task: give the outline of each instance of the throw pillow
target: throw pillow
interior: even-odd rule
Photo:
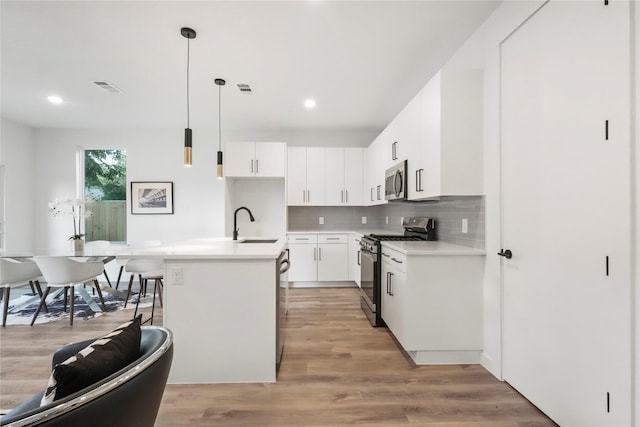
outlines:
[[[55,366],[49,379],[48,385],[41,402],[41,407],[56,400],[66,397],[105,378],[121,369],[139,358],[141,335],[140,327],[142,314],[132,320],[121,325],[113,331],[96,340],[73,356]]]

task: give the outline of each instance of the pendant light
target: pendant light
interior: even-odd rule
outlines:
[[[192,166],[192,130],[190,129],[189,116],[189,72],[190,58],[189,43],[190,39],[196,38],[196,32],[192,29],[184,26],[181,30],[181,35],[187,39],[187,77],[186,81],[187,117],[187,128],[185,128],[184,141],[184,165],[188,167]]]
[[[217,153],[217,178],[222,180],[223,176],[223,154],[221,148],[221,87],[225,85],[226,81],[218,78],[214,80],[214,81],[217,86],[218,84],[219,92],[218,96],[219,100],[218,116],[219,141],[219,149]]]

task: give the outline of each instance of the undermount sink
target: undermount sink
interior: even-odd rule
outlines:
[[[279,240],[277,239],[247,239],[239,242],[237,243],[267,243],[271,244],[276,242]]]

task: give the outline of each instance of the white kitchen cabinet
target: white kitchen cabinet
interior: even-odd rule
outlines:
[[[289,280],[293,282],[321,282],[344,281],[349,280],[348,251],[349,251],[348,234],[342,233],[323,233],[321,234],[290,234],[288,238],[291,260],[291,267],[289,271]]]
[[[288,152],[287,177],[287,183],[288,205],[292,206],[307,205],[323,205],[325,200],[325,149],[321,147],[289,147]]]
[[[483,80],[481,71],[473,70],[442,69],[434,76],[407,107],[406,133],[411,136],[409,140],[418,142],[411,145],[408,157],[408,199],[415,200],[454,195],[482,195],[482,137],[483,133],[482,120],[482,94]]]
[[[325,205],[344,206],[358,206],[363,204],[362,196],[363,182],[363,163],[364,149],[355,147],[349,147],[345,148],[340,147],[336,148],[325,148]]]
[[[225,173],[226,177],[285,177],[286,150],[286,144],[278,142],[232,142],[227,144],[224,163]]]
[[[361,288],[361,262],[360,241],[363,235],[359,234],[349,234],[349,260],[348,258],[349,265],[349,280],[355,282]]]
[[[289,257],[291,265],[288,274],[288,279],[293,282],[298,281],[317,281],[317,236],[314,234],[297,234],[288,236]]]
[[[381,289],[382,301],[382,317],[389,328],[400,342],[404,341],[404,333],[406,329],[404,322],[404,315],[402,311],[406,303],[403,302],[403,298],[406,299],[406,273],[402,267],[406,262],[405,258],[396,254],[392,251],[386,249],[382,251]]]
[[[483,344],[483,328],[482,283],[484,263],[484,257],[477,255],[408,255],[392,248],[392,243],[382,243],[382,318],[403,348],[417,364],[460,363],[479,363]]]
[[[323,243],[320,243],[322,236],[319,236],[318,251],[318,268],[317,281],[345,281],[349,280],[348,275],[348,245],[345,234],[340,237],[328,237],[329,240],[323,240]],[[337,239],[333,243],[331,239]]]
[[[383,204],[387,203],[384,193],[384,182],[386,169],[391,166],[390,161],[386,158],[390,158],[388,153],[387,134],[385,129],[366,150],[365,157],[366,158],[365,171],[366,182],[364,186],[364,204],[369,206]]]

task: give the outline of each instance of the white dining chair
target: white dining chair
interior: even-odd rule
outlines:
[[[29,284],[34,292],[37,288],[38,295],[42,298],[42,291],[39,284],[39,280],[41,273],[36,263],[29,259],[25,259],[17,260],[3,257],[0,261],[0,288],[2,288],[3,312],[2,326],[5,328],[9,307],[10,292],[12,288],[22,286]],[[36,288],[34,290],[34,282]]]
[[[127,245],[129,250],[135,250],[147,248],[152,247],[156,247],[161,246],[161,240],[147,240]],[[122,258],[117,258],[116,261],[120,266],[117,280],[115,289],[117,290],[119,288],[119,284],[127,262],[130,260]]]
[[[75,290],[75,285],[86,285],[93,286],[96,290],[102,303],[102,307],[106,312],[106,307],[97,278],[103,272],[104,266],[102,261],[79,261],[71,258],[51,256],[37,256],[33,259],[38,266],[47,284],[47,286],[41,298],[41,301],[32,319],[31,325],[32,327],[38,315],[42,308],[49,293],[52,288],[64,288],[65,294],[65,312],[67,303],[67,296],[69,289],[70,305],[70,325],[73,325]],[[87,293],[83,298],[90,299]]]
[[[125,269],[130,275],[129,283],[125,303],[125,308],[130,297],[135,276],[137,275],[139,280],[140,288],[138,295],[134,317],[136,316],[140,300],[146,294],[147,286],[149,280],[154,280],[154,287],[151,318],[150,323],[153,324],[153,319],[155,307],[156,292],[158,293],[159,301],[161,307],[163,306],[162,299],[162,294],[164,267],[164,262],[160,259],[133,259],[126,262]]]

